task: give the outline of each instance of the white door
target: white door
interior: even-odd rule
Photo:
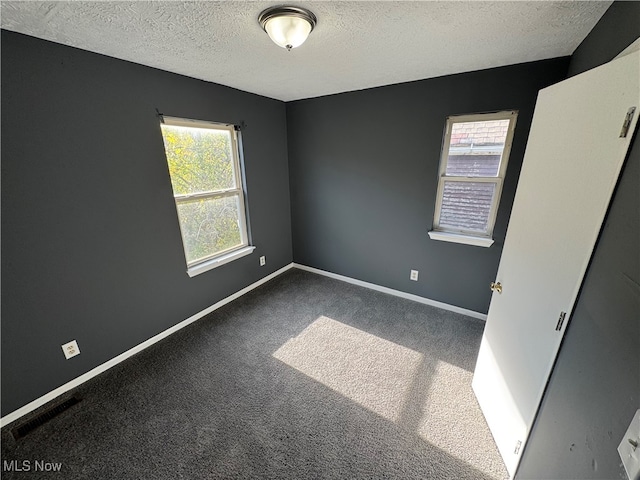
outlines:
[[[640,56],[636,52],[540,91],[533,120],[496,281],[502,285],[502,293],[494,291],[473,379],[473,388],[509,473],[513,477],[530,431],[575,301],[634,130],[638,114],[637,109],[627,135],[621,137],[623,122],[630,107],[640,107]]]

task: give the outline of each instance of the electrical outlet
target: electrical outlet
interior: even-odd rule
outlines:
[[[259,260],[260,262],[260,266],[264,266],[266,263],[266,258],[265,256],[261,256]]]
[[[80,354],[80,351],[76,340],[74,340],[70,342],[61,346],[66,359],[69,359],[75,356]]]
[[[411,270],[410,275],[410,280],[417,281],[418,281],[418,276],[419,272],[416,270]]]

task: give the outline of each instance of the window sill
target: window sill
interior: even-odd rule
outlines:
[[[490,247],[494,243],[493,239],[486,237],[480,237],[468,235],[437,231],[428,231],[429,237],[433,240],[445,241],[450,242],[485,247]]]
[[[256,246],[247,246],[233,251],[190,267],[186,270],[190,278],[223,265],[240,258],[250,254],[255,250]]]

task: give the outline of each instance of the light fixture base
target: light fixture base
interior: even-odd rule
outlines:
[[[317,23],[317,17],[309,10],[300,7],[284,6],[276,6],[265,9],[259,16],[258,21],[265,32],[267,31],[265,26],[268,21],[273,18],[283,16],[291,16],[300,18],[306,20],[311,26],[311,30],[312,32]]]

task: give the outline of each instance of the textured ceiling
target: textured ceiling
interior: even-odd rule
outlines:
[[[295,1],[290,4],[311,9],[318,18],[318,25],[304,45],[289,52],[273,44],[257,22],[258,15],[265,8],[280,3],[271,1],[202,1],[66,2],[8,1],[1,4],[1,24],[2,28],[224,85],[286,101],[560,56],[570,55],[594,26],[612,1],[497,1],[347,1],[313,2]]]

